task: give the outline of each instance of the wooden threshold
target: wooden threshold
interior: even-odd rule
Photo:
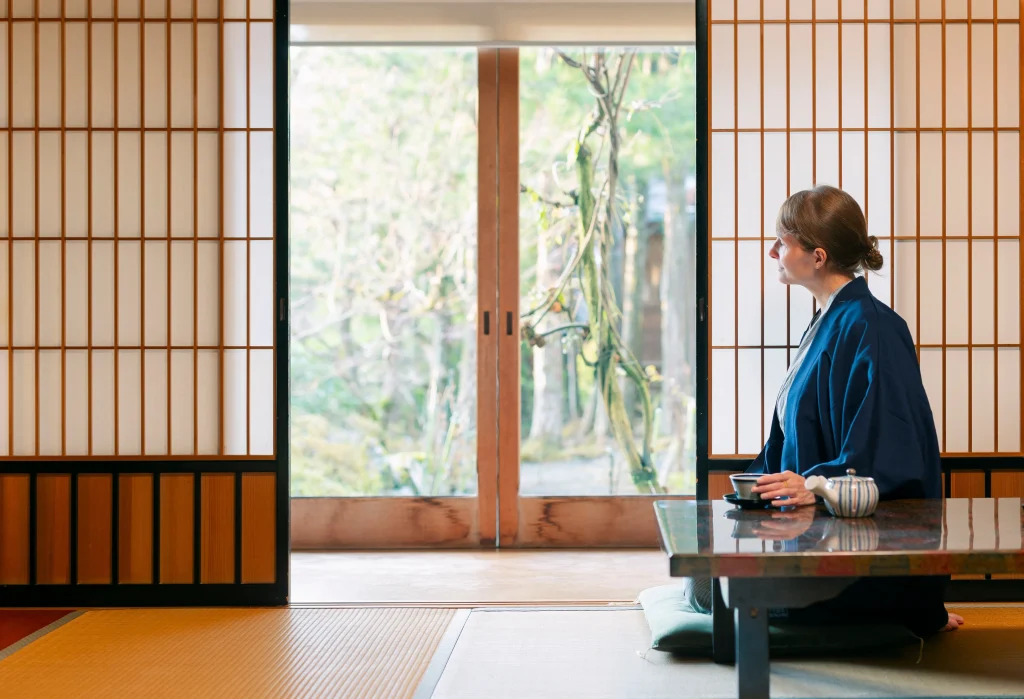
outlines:
[[[524,497],[519,499],[519,519],[518,536],[512,545],[525,548],[565,547],[610,548],[656,548],[661,545],[653,505],[656,500],[692,500],[694,496],[653,495],[633,496],[582,497]]]
[[[474,497],[398,498],[355,497],[351,498],[292,498],[291,503],[291,542],[293,550],[374,548],[380,549],[435,547],[446,548],[475,547],[481,543],[478,500]]]
[[[492,545],[481,538],[478,499],[470,497],[411,498],[294,498],[291,502],[291,537],[293,550],[395,549],[436,548],[471,548]],[[517,502],[518,528],[515,537],[503,543],[503,548],[658,548],[660,544],[652,502],[661,499],[693,499],[693,496],[664,495],[646,496],[573,497],[523,497]]]

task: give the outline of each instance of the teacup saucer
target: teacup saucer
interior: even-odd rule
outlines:
[[[742,509],[766,509],[771,507],[771,500],[753,499],[741,499],[734,493],[728,493],[723,496],[726,501]]]

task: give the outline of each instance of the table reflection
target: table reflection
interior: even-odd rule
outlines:
[[[901,552],[949,552],[1022,551],[1022,498],[966,498],[962,499],[897,501],[883,502],[872,517],[855,519],[832,517],[822,506],[757,510],[742,510],[725,501],[700,502],[690,501],[658,502],[658,513],[668,538],[667,543],[673,551],[698,555],[779,553]]]

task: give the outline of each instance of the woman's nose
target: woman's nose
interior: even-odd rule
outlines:
[[[769,257],[773,258],[774,259],[778,259],[778,253],[776,247],[773,245],[769,250]]]

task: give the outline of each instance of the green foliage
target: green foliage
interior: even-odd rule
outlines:
[[[295,495],[461,494],[475,492],[476,444],[476,293],[477,100],[476,51],[459,49],[296,47],[291,52],[291,322],[292,488]],[[538,235],[542,233],[571,261],[580,184],[574,167],[578,135],[593,118],[595,100],[579,71],[565,64],[552,49],[521,49],[521,178],[533,192],[522,195],[520,221],[523,310],[546,301],[548,292],[537,280]],[[624,225],[634,225],[647,215],[644,200],[649,184],[671,171],[691,173],[695,157],[695,65],[693,49],[644,50],[637,54],[620,115],[619,186],[615,205]],[[598,383],[593,365],[598,342],[576,330],[547,336],[548,347],[565,347],[563,371],[573,368],[579,413],[569,416],[557,440],[523,444],[523,462],[602,457],[607,450],[579,424]],[[528,434],[533,418],[533,347],[523,351],[522,379],[523,433]],[[580,311],[578,282],[574,279],[555,299],[557,324],[573,322]],[[606,177],[606,164],[594,170],[595,183]],[[568,54],[581,62],[587,57],[578,49]]]
[[[292,232],[291,236],[293,468],[295,493],[434,494],[472,490],[475,449],[474,394],[459,399],[459,368],[475,358],[476,256],[476,56],[467,50],[295,48],[292,52]]]

